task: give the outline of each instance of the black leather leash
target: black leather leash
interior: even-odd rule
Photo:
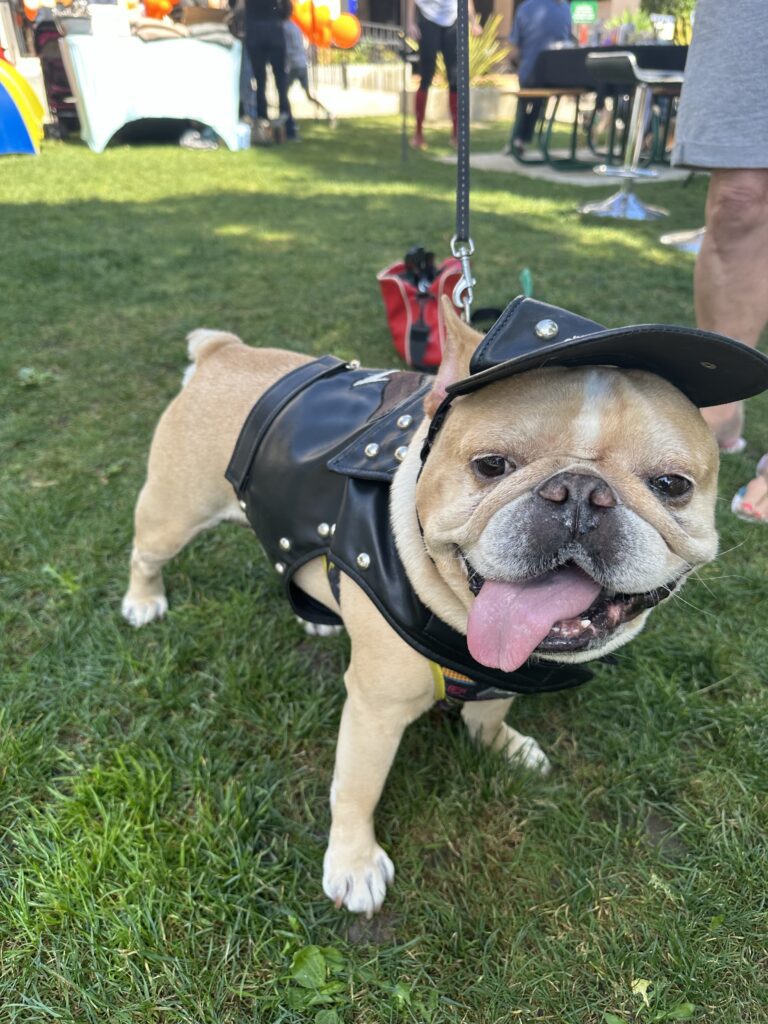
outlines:
[[[474,245],[470,235],[469,218],[470,167],[469,160],[470,108],[469,55],[469,25],[468,0],[458,0],[457,9],[457,184],[456,207],[456,230],[451,242],[451,253],[461,261],[462,275],[455,288],[452,297],[455,305],[462,308],[464,319],[470,323],[473,288],[476,283],[472,276],[470,264],[470,257],[474,251]]]

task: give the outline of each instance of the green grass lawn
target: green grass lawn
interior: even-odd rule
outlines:
[[[383,911],[370,924],[335,910],[320,892],[321,864],[329,818],[327,802],[347,642],[304,638],[252,536],[231,526],[200,538],[168,568],[170,613],[164,622],[133,632],[120,618],[135,500],[154,423],[180,384],[186,332],[198,325],[227,327],[250,341],[395,365],[374,274],[416,242],[446,254],[453,227],[454,170],[414,153],[402,164],[396,121],[343,122],[336,133],[309,124],[302,145],[232,154],[165,147],[114,148],[97,157],[79,145],[47,143],[40,157],[0,160],[0,645],[0,1023],[178,1024],[447,1022],[609,1024],[691,1019],[719,1024],[765,1024],[768,1001],[767,915],[768,663],[768,532],[731,517],[729,499],[768,444],[768,399],[751,400],[747,422],[748,452],[723,464],[719,518],[723,556],[654,617],[646,633],[581,691],[519,699],[513,723],[539,739],[556,766],[546,781],[512,769],[471,745],[452,716],[429,715],[409,729],[378,811],[379,835],[399,871]],[[478,172],[472,180],[477,303],[501,306],[517,293],[520,269],[531,268],[536,295],[610,325],[647,321],[692,322],[692,258],[657,245],[659,232],[701,225],[706,181],[643,187],[643,196],[674,211],[664,225],[583,223],[574,211],[585,190]],[[500,147],[503,131],[477,131],[477,149]]]

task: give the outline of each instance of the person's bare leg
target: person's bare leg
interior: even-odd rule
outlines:
[[[768,317],[768,169],[730,169],[712,171],[706,206],[706,232],[694,273],[694,298],[697,323],[700,328],[728,335],[755,347]],[[721,447],[726,448],[739,439],[743,423],[743,403],[731,403],[702,410]]]

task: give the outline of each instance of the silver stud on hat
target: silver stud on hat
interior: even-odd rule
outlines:
[[[394,453],[395,458],[398,462],[402,462],[405,458],[408,451],[408,447],[404,445],[397,447]]]
[[[239,500],[239,505],[242,510],[246,510],[247,506],[247,504],[245,500]]]
[[[319,536],[324,538],[329,536],[331,532],[331,528],[327,522],[321,522],[317,527],[317,532]]]
[[[367,445],[364,450],[366,457],[371,458],[375,457],[379,452],[379,446],[376,442],[372,442]]]
[[[717,368],[716,364],[709,362],[704,361],[699,364],[704,368],[712,370]]]
[[[539,321],[534,328],[534,332],[537,337],[543,340],[550,340],[556,337],[559,332],[559,326],[556,321],[546,318]]]
[[[351,359],[347,364],[347,368],[351,370],[356,370],[360,368],[360,361],[357,359]]]
[[[409,414],[405,414],[400,416],[397,420],[397,424],[398,428],[403,429],[407,429],[411,426],[413,421],[413,417]]]
[[[281,562],[277,562],[274,566],[276,572],[280,575],[284,574],[286,568],[285,564]]]
[[[364,570],[369,568],[371,561],[370,557],[367,553],[363,552],[357,555],[356,562],[359,568]]]
[[[279,541],[279,545],[282,550],[287,551],[291,550],[291,540],[285,537],[281,537]]]

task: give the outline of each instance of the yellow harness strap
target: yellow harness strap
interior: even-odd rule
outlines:
[[[434,687],[434,699],[437,701],[444,700],[446,695],[445,688],[445,681],[442,668],[437,663],[430,661],[429,663],[432,674]]]

